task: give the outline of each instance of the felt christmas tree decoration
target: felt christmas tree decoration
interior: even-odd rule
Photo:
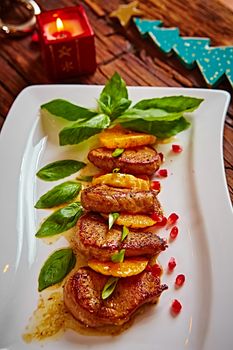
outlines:
[[[161,21],[157,20],[147,20],[135,18],[134,22],[138,30],[143,37],[149,36],[161,51],[167,54],[175,53],[182,63],[188,68],[193,68],[197,64],[208,86],[215,86],[226,76],[233,88],[233,47],[210,47],[210,39],[206,38],[196,38],[180,37],[178,28],[160,28]]]

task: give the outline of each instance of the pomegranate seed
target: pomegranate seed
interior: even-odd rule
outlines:
[[[157,173],[158,176],[163,177],[167,177],[168,176],[168,172],[167,169],[160,169]]]
[[[159,155],[161,162],[162,164],[164,161],[164,157],[163,153],[160,152],[158,155]]]
[[[182,307],[181,303],[176,299],[174,300],[173,301],[171,305],[171,311],[173,315],[175,315],[179,314],[180,310],[181,312]]]
[[[152,267],[152,271],[151,271],[153,276],[158,277],[156,276],[160,276],[162,271],[161,267],[157,264],[154,264]]]
[[[166,226],[167,222],[167,218],[164,216],[163,216],[161,221],[157,222],[155,225],[155,226],[159,226],[163,227]]]
[[[177,236],[179,231],[177,226],[175,226],[171,229],[170,234],[170,239],[174,240]]]
[[[174,257],[171,257],[168,263],[168,269],[171,273],[173,271],[176,266],[176,261]]]
[[[152,266],[148,264],[145,269],[145,271],[148,271],[152,273],[152,275],[156,277],[161,275],[162,270],[160,266],[161,265],[155,264]]]
[[[173,214],[170,214],[167,220],[167,224],[168,228],[175,224],[176,222],[179,218],[179,216],[175,213],[171,213]]]
[[[157,222],[155,223],[162,222],[163,218],[163,216],[159,214],[155,213],[154,212],[151,216],[151,218],[155,221]]]
[[[158,181],[152,181],[151,184],[151,189],[154,190],[160,191],[161,187],[160,182]]]
[[[172,146],[172,151],[175,153],[180,153],[184,150],[183,149],[180,145],[174,144]]]
[[[151,272],[152,270],[151,264],[150,266],[148,263],[145,269],[145,271]]]
[[[181,287],[184,283],[185,282],[185,278],[184,274],[181,274],[177,275],[175,282],[175,286],[177,287]]]

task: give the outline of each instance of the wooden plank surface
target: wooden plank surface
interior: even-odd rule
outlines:
[[[205,87],[205,83],[198,69],[188,70],[174,57],[167,57],[158,51],[150,40],[145,40],[140,36],[132,22],[126,29],[121,27],[116,19],[109,17],[110,12],[116,9],[118,5],[131,1],[105,0],[88,0],[84,1],[66,0],[37,0],[42,10],[47,10],[82,3],[86,11],[96,35],[97,62],[98,66],[94,75],[78,77],[69,81],[71,83],[104,84],[116,69],[126,81],[128,85],[191,87]],[[183,0],[148,0],[139,2],[139,7],[144,13],[144,18],[158,19],[162,20],[165,27],[179,27],[182,36],[210,37],[212,45],[233,45],[233,12],[223,4],[223,0],[194,0],[190,2]],[[3,123],[14,99],[22,89],[29,85],[51,83],[45,74],[41,58],[39,45],[32,42],[30,35],[23,38],[15,39],[1,38],[0,63],[0,128]],[[231,102],[226,120],[224,134],[224,157],[228,188],[233,202],[233,103]],[[230,85],[226,81],[217,88],[231,92]]]

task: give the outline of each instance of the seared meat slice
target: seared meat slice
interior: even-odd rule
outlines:
[[[102,261],[111,260],[112,253],[113,254],[121,249],[125,249],[125,257],[152,255],[157,255],[166,249],[167,245],[165,241],[158,237],[155,233],[149,232],[138,231],[130,229],[129,234],[122,243],[121,241],[122,227],[115,225],[109,230],[106,221],[99,215],[92,213],[87,213],[80,218],[78,222],[76,232],[72,242],[75,250],[77,250],[89,258],[95,258]]]
[[[151,214],[155,212],[159,214],[162,214],[161,206],[156,196],[156,192],[151,190],[149,191],[134,191],[130,189],[125,189],[113,188],[106,185],[94,185],[96,186],[91,186],[83,190],[81,194],[81,202],[83,206],[86,210],[100,212],[104,213],[119,212],[127,212],[133,214]]]
[[[100,148],[94,149],[89,152],[88,157],[89,161],[99,168],[111,173],[114,168],[120,168],[121,173],[126,173],[138,175],[146,175],[150,176],[160,167],[161,161],[159,154],[153,148],[146,146],[127,149],[118,157],[113,157],[112,154],[113,150],[105,148]]]
[[[112,295],[104,301],[101,297],[101,293],[109,277],[100,274],[87,267],[81,268],[67,280],[64,289],[64,301],[67,308],[74,317],[88,326],[93,327],[97,327],[107,325],[121,325],[127,322],[135,311],[141,306],[146,303],[155,303],[163,291],[167,289],[167,285],[160,285],[160,278],[153,276],[151,272],[144,271],[137,275],[119,279],[116,287]]]

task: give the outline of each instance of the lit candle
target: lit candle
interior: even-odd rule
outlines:
[[[79,35],[81,35],[84,31],[83,27],[78,19],[62,19],[58,16],[55,21],[53,21],[50,23],[45,24],[44,29],[44,35],[46,36],[47,40],[51,40],[58,39],[73,37]]]
[[[83,7],[80,5],[78,6],[70,7],[44,12],[37,16],[38,32],[42,51],[42,55],[48,75],[54,80],[69,78],[82,74],[95,72],[96,67],[96,63],[94,39],[94,33],[90,25]]]

